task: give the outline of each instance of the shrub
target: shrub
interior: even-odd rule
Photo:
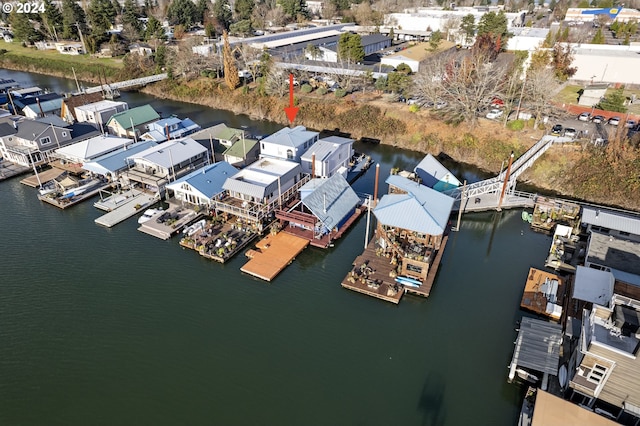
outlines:
[[[304,93],[310,93],[313,89],[311,85],[304,83],[301,87],[301,91]]]
[[[324,95],[329,91],[325,88],[323,87],[316,89],[316,93],[320,95]]]
[[[337,89],[335,92],[336,99],[337,98],[341,98],[345,96],[346,96],[347,93],[346,90],[342,89]]]
[[[419,105],[418,105],[414,103],[410,105],[409,110],[410,112],[415,113],[419,111],[420,109]]]
[[[518,119],[518,120],[509,121],[507,124],[507,128],[508,128],[513,131],[519,131],[523,129],[525,124],[523,120]]]

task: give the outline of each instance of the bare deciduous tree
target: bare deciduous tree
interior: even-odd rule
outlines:
[[[524,94],[524,98],[531,107],[535,114],[535,126],[536,128],[542,116],[549,113],[552,108],[550,101],[560,88],[560,84],[552,68],[548,67],[536,68],[528,70],[523,88]]]
[[[273,66],[269,68],[269,69],[264,77],[265,91],[268,95],[275,96],[283,96],[288,93],[289,89],[289,83],[288,74],[283,69]]]

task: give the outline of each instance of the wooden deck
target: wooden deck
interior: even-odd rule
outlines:
[[[250,259],[241,269],[241,271],[267,281],[273,280],[309,243],[310,241],[282,231],[274,235],[270,234],[256,244],[257,250],[249,250],[246,254]]]
[[[558,321],[561,318],[558,316],[554,316],[547,312],[547,304],[552,301],[548,298],[544,291],[544,285],[546,281],[557,280],[558,286],[555,304],[562,306],[564,301],[566,286],[565,280],[555,274],[534,268],[530,268],[527,278],[520,306],[524,309],[542,316]]]
[[[182,238],[179,244],[183,247],[194,250],[204,257],[222,263],[224,263],[232,258],[243,249],[259,235],[253,228],[239,226],[235,223],[230,221],[225,223],[215,222],[216,223],[209,222],[202,231],[190,237],[186,236]]]
[[[168,202],[170,207],[163,212],[173,216],[173,218],[163,222],[159,222],[157,219],[153,218],[141,224],[138,230],[149,235],[165,240],[168,240],[171,236],[180,232],[188,224],[196,221],[204,216],[203,212],[197,212],[172,202]],[[163,215],[158,215],[159,217]]]
[[[306,229],[294,226],[286,225],[282,228],[283,231],[296,236],[307,239],[310,243],[310,245],[321,248],[326,248],[330,247],[333,241],[342,237],[348,230],[366,210],[366,207],[360,205],[354,212],[336,232],[331,232],[322,236],[321,238],[314,237],[314,233],[311,229]],[[309,217],[309,221],[316,217],[311,214],[296,212],[300,216],[304,215]],[[276,217],[278,217],[278,213],[276,213]]]
[[[50,194],[42,195],[38,194],[38,199],[61,209],[65,209],[73,206],[79,203],[95,196],[101,191],[111,187],[113,185],[110,183],[105,183],[89,191],[83,193],[77,196],[66,198],[55,197]]]
[[[60,169],[56,168],[51,168],[46,170],[38,172],[38,177],[34,174],[21,180],[20,183],[32,187],[36,188],[43,184],[52,180],[58,177],[64,173],[64,171]]]
[[[404,286],[395,281],[396,264],[392,263],[391,258],[377,255],[375,238],[371,240],[364,252],[354,260],[352,269],[341,282],[342,287],[374,297],[389,302],[397,304],[405,293],[428,297],[432,289],[444,249],[448,240],[448,235],[445,235],[424,282],[419,288]]]

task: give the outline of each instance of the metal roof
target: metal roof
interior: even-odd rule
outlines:
[[[335,174],[331,177],[326,179],[320,179],[322,182],[313,192],[305,197],[302,202],[325,226],[328,229],[332,229],[338,225],[359,203],[359,198],[343,176],[339,174]]]
[[[35,115],[39,115],[41,110],[44,112],[49,112],[61,109],[62,103],[62,98],[55,99],[46,101],[41,101],[39,105],[37,103],[35,104],[28,105],[23,108],[23,111],[31,111]]]
[[[603,227],[636,235],[640,235],[640,216],[634,215],[627,213],[616,212],[604,209],[592,207],[583,207],[582,214],[582,223]]]
[[[17,98],[13,99],[13,103],[17,108],[22,109],[29,105],[37,104],[38,100],[42,103],[48,101],[56,99],[63,99],[63,95],[55,93],[46,94],[35,96],[30,96],[22,98]]]
[[[237,141],[223,152],[223,155],[234,156],[232,157],[242,158],[254,148],[258,143],[258,141],[254,139],[245,139]]]
[[[317,161],[323,161],[329,157],[336,149],[339,145],[348,144],[352,144],[355,140],[335,136],[331,136],[317,141],[306,150],[300,158],[310,162],[314,154]]]
[[[597,304],[603,306],[609,306],[613,295],[615,279],[612,273],[582,266],[577,266],[574,282],[572,298]]]
[[[143,141],[141,142],[135,143],[125,148],[121,148],[116,151],[110,153],[97,158],[92,161],[83,164],[83,169],[104,176],[108,173],[114,173],[126,169],[127,165],[126,159],[131,156],[157,145],[155,141]]]
[[[58,156],[76,162],[83,162],[95,159],[108,153],[118,149],[118,148],[133,144],[133,140],[126,138],[122,138],[109,135],[100,135],[60,148],[55,151]]]
[[[445,167],[432,155],[428,153],[413,170],[421,180],[424,185],[439,191],[444,191],[461,185],[461,182]],[[441,181],[443,184],[438,185]]]
[[[406,192],[414,195],[417,200],[442,229],[445,230],[451,212],[454,199],[435,190],[399,175],[390,175],[385,182],[389,185],[394,186]]]
[[[432,235],[443,235],[447,221],[443,227],[431,214],[423,204],[412,194],[407,194],[388,194],[383,196],[373,211],[374,215],[382,224],[425,234]]]
[[[163,142],[167,140],[166,136],[163,131],[155,130],[150,130],[140,136],[140,139],[145,140],[152,140],[158,142]]]
[[[4,122],[0,123],[0,137],[2,137],[15,134],[17,133],[17,129],[12,125],[8,123]]]
[[[289,147],[297,148],[301,146],[306,142],[320,134],[317,132],[309,131],[303,126],[297,126],[293,128],[286,127],[261,140],[261,143],[268,143],[286,146]]]
[[[562,337],[562,328],[560,324],[543,321],[527,317],[523,317],[521,321],[519,333],[517,338],[512,362],[519,366],[554,375],[558,374],[560,348]]]
[[[184,182],[188,184],[205,197],[210,199],[224,190],[223,185],[227,178],[231,177],[239,171],[229,163],[223,161],[205,166],[165,186],[174,191],[179,190]]]
[[[129,157],[131,160],[141,159],[167,169],[186,161],[200,154],[205,154],[208,150],[191,138],[188,137],[180,140],[171,140],[152,147]]]
[[[209,139],[231,141],[235,138],[240,138],[244,134],[244,130],[228,127],[225,123],[222,123],[200,130],[192,134],[190,137],[202,143],[206,141],[207,146],[211,140]]]
[[[132,126],[136,126],[156,120],[160,118],[159,114],[148,104],[114,114],[109,120],[108,125],[112,120],[118,123],[121,127],[126,129]]]
[[[247,195],[259,199],[265,198],[268,194],[277,193],[279,180],[281,185],[293,179],[293,175],[298,175],[302,173],[300,164],[290,161],[268,158],[270,159],[263,158],[251,164],[237,173],[231,178],[227,179],[223,186],[227,190]],[[289,188],[281,186],[280,190],[284,191]]]
[[[126,102],[106,100],[101,100],[96,102],[95,102],[77,106],[73,107],[77,110],[79,110],[91,112],[95,112],[104,111],[116,108],[123,105],[128,107],[128,104]]]
[[[587,262],[598,264],[609,268],[617,280],[620,280],[631,284],[640,285],[640,262],[637,261],[640,257],[640,242],[621,238],[592,230],[589,239],[586,257]]]

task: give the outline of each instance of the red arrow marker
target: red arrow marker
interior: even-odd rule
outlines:
[[[289,74],[289,86],[290,91],[289,96],[289,107],[285,107],[284,109],[290,123],[292,124],[300,108],[294,106],[294,85],[293,81],[294,79],[293,74]]]

